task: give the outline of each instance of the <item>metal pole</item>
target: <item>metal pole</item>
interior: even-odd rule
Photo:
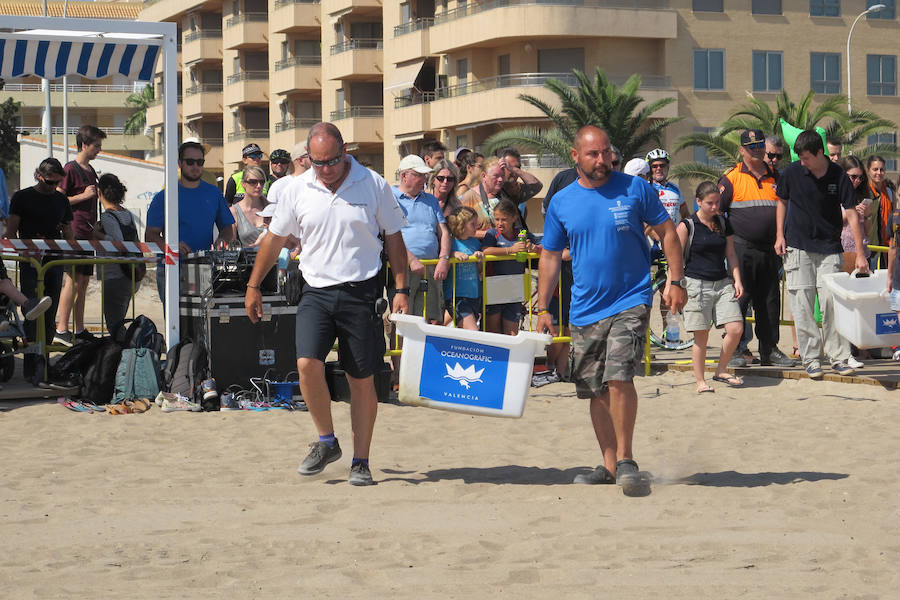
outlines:
[[[64,159],[63,164],[67,164],[69,161],[69,149],[68,136],[69,132],[68,95],[68,79],[67,75],[64,75],[62,80],[63,84],[63,147]],[[68,0],[65,0],[63,8],[63,17],[67,19],[67,12]]]
[[[53,157],[52,126],[51,99],[50,83],[48,78],[42,78],[42,88],[44,92],[44,115],[42,121],[42,126],[45,131],[48,157]],[[43,0],[43,16],[48,17],[48,0]]]
[[[859,14],[852,23],[850,30],[848,34],[846,51],[847,59],[847,86],[848,108],[848,115],[852,117],[852,93],[851,70],[851,50],[850,44],[853,31],[858,21],[864,16],[870,13],[880,12],[886,8],[886,5],[882,4],[876,4]]]

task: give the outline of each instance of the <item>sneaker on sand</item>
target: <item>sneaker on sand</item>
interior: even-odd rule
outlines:
[[[216,387],[215,378],[210,378],[205,380],[201,384],[201,389],[203,396],[203,400],[210,400],[218,397],[218,393]]]
[[[26,320],[34,320],[48,309],[52,305],[52,300],[49,296],[45,296],[40,299],[34,298],[30,298],[22,305],[21,310],[23,315]]]
[[[166,397],[162,400],[161,411],[164,412],[187,411],[194,412],[198,412],[201,410],[201,406],[197,403],[195,403],[182,396],[177,396],[173,399]]]
[[[326,465],[341,458],[342,454],[339,444],[336,439],[334,446],[329,446],[324,442],[318,441],[309,445],[310,451],[298,468],[298,472],[302,475],[314,475],[323,471]]]
[[[364,463],[357,463],[351,467],[348,480],[350,485],[359,486],[365,486],[374,485],[375,483],[372,477],[369,467]]]
[[[824,375],[823,371],[818,363],[812,363],[806,367],[806,372],[810,379],[818,380],[822,379]]]
[[[69,347],[73,346],[75,342],[74,336],[71,331],[59,332],[58,330],[54,335],[52,342],[52,344],[57,345],[61,345]]]
[[[573,483],[590,485],[605,484],[611,484],[616,483],[616,478],[601,464],[589,473],[585,474],[579,474],[575,476]]]
[[[864,367],[864,363],[858,360],[856,357],[850,356],[845,363],[854,369],[859,369]]]
[[[233,392],[227,391],[220,396],[220,410],[224,411],[243,410],[241,404],[236,396]]]
[[[836,373],[843,376],[847,376],[855,374],[855,369],[849,365],[847,361],[840,361],[832,364],[832,370]]]
[[[91,332],[85,329],[75,334],[74,333],[75,343],[85,342],[97,339]]]

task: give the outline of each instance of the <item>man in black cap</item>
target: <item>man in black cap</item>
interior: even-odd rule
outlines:
[[[270,161],[270,169],[269,182],[272,183],[289,174],[291,169],[291,155],[287,150],[281,149],[275,149],[270,152],[269,163]]]
[[[241,168],[233,173],[227,182],[225,190],[225,197],[226,203],[230,206],[244,198],[244,189],[242,185],[243,169],[249,166],[255,166],[260,167],[264,155],[259,146],[255,143],[250,143],[243,148],[242,153],[242,163]],[[263,196],[268,192],[269,182],[266,181],[263,191]]]
[[[761,365],[794,366],[795,362],[778,349],[780,308],[780,278],[781,258],[773,251],[776,232],[776,196],[777,174],[765,161],[766,138],[761,130],[745,130],[740,137],[740,162],[719,180],[719,190],[722,197],[721,210],[728,213],[734,232],[734,243],[745,293],[738,300],[745,318],[751,301],[754,309]],[[729,366],[736,367],[746,366],[747,356],[752,357],[744,346],[746,354],[737,351]]]

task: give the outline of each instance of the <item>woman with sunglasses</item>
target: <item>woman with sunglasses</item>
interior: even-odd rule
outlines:
[[[859,201],[856,208],[861,220],[864,244],[868,244],[868,233],[871,227],[872,216],[871,209],[873,200],[868,178],[863,164],[858,157],[850,155],[842,158],[839,162],[853,185]],[[855,244],[848,225],[845,220],[841,235],[841,240],[844,253],[844,271],[849,273],[854,269],[856,250]],[[871,253],[867,248],[865,252],[868,259]]]
[[[268,204],[265,198],[263,191],[267,180],[265,172],[259,166],[249,166],[244,169],[242,179],[244,191],[244,197],[230,208],[236,222],[237,236],[242,246],[249,247],[258,245],[261,235],[266,229],[264,218],[258,215]]]
[[[890,215],[894,208],[894,196],[893,191],[888,185],[885,166],[886,162],[882,156],[872,155],[866,161],[866,173],[872,198],[871,211],[872,218],[868,229],[863,231],[871,244],[887,246],[890,240],[889,227]],[[873,252],[869,259],[871,270],[878,267],[880,253]],[[881,258],[880,268],[886,268],[886,258]]]
[[[456,190],[458,179],[458,172],[453,164],[446,160],[442,159],[434,165],[434,170],[431,175],[428,184],[428,188],[431,194],[437,197],[440,206],[445,217],[449,215],[461,206],[457,198]]]

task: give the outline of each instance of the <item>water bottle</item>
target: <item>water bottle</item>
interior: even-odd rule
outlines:
[[[680,333],[682,317],[681,313],[669,313],[667,319],[667,323],[665,331],[665,338],[666,346],[672,348],[676,347],[680,342]]]
[[[526,251],[516,252],[516,260],[519,262],[526,262],[528,259],[528,252]],[[527,233],[527,229],[521,229],[518,235],[518,242],[526,243],[528,240]]]

